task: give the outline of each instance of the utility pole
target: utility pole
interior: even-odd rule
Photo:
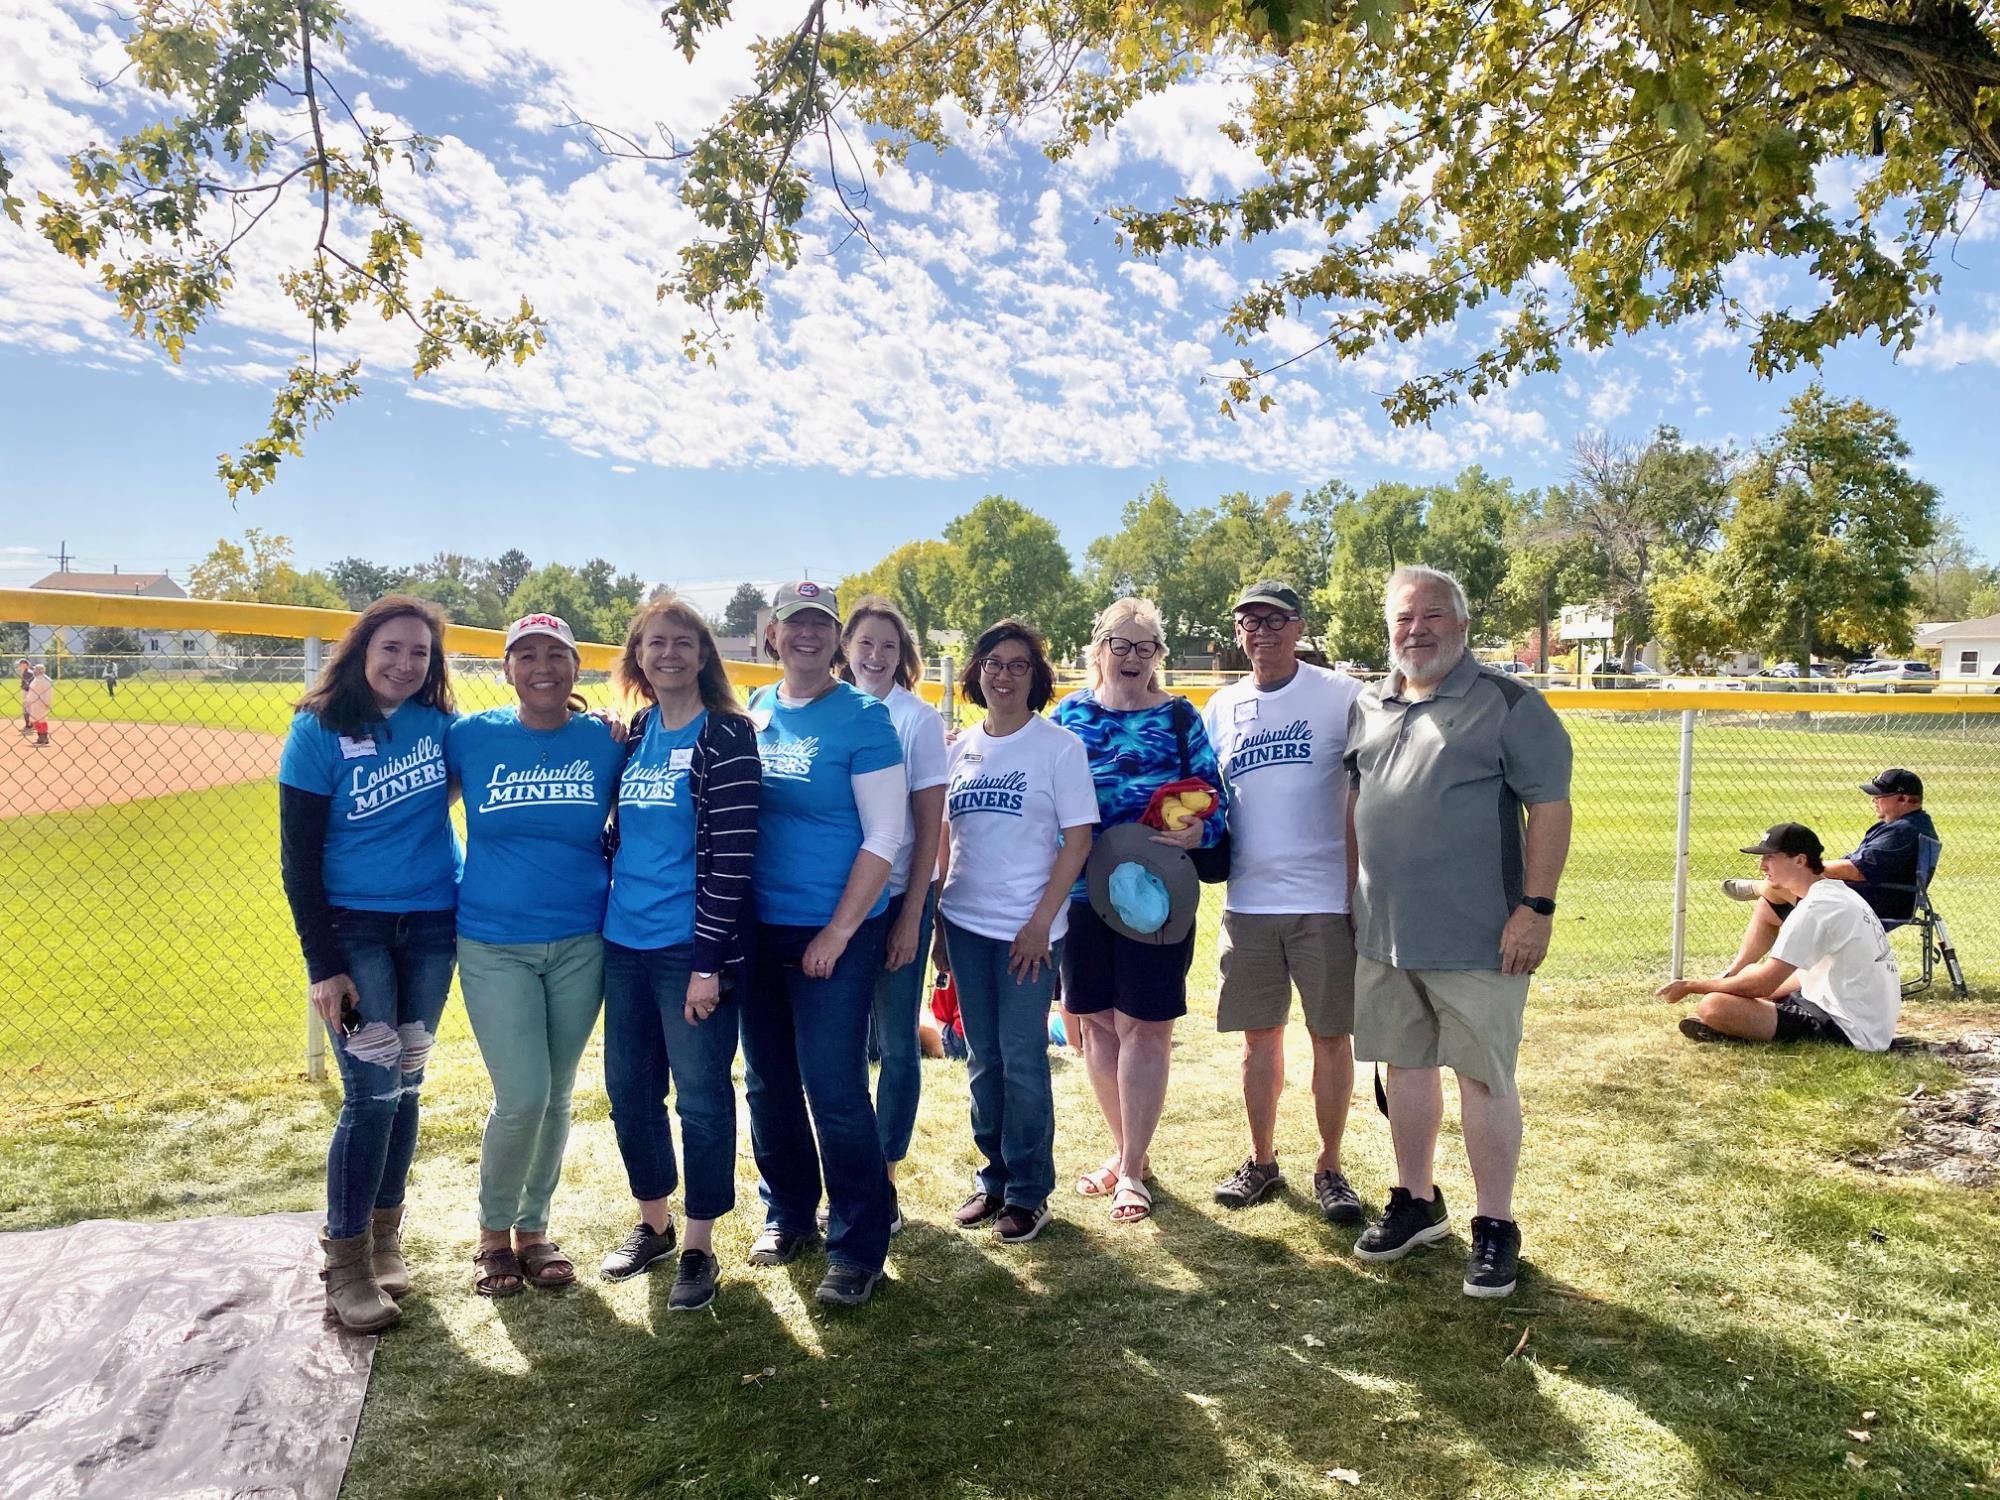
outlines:
[[[66,574],[70,571],[69,564],[73,555],[67,554],[66,540],[59,542],[59,554],[47,555],[50,559],[59,561],[59,572]]]

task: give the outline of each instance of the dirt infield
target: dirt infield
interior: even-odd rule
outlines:
[[[51,744],[42,748],[20,735],[18,719],[0,729],[0,819],[137,800],[269,777],[276,772],[284,741],[280,736],[185,725],[81,722],[53,724]]]

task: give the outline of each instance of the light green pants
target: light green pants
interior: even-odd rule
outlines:
[[[458,937],[459,974],[466,1011],[494,1088],[494,1100],[483,1134],[480,1179],[480,1223],[484,1229],[546,1232],[570,1127],[573,1086],[579,1062],[596,1023],[602,1000],[603,948],[601,935],[589,934],[543,944],[499,945]]]

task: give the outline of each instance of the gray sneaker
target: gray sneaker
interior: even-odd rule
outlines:
[[[656,1232],[648,1225],[642,1222],[636,1225],[621,1244],[603,1257],[599,1272],[606,1280],[621,1281],[651,1269],[654,1264],[672,1253],[676,1244],[676,1232],[670,1219],[662,1232]]]
[[[1336,1170],[1329,1169],[1316,1172],[1313,1179],[1313,1191],[1316,1202],[1325,1219],[1330,1223],[1353,1225],[1363,1223],[1365,1216],[1362,1205],[1357,1193],[1343,1174]]]
[[[1286,1181],[1276,1162],[1259,1163],[1250,1157],[1215,1189],[1214,1196],[1217,1202],[1231,1208],[1242,1208],[1257,1203],[1272,1192],[1285,1187]]]
[[[1724,880],[1720,883],[1722,892],[1731,899],[1741,902],[1752,902],[1758,900],[1760,895],[1759,882],[1755,880],[1733,878]]]
[[[817,1300],[823,1303],[844,1306],[858,1306],[868,1301],[884,1273],[880,1270],[869,1270],[846,1262],[831,1262],[815,1293]]]

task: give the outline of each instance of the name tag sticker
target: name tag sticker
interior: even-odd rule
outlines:
[[[691,769],[695,749],[691,746],[675,748],[670,751],[669,766],[670,771]]]
[[[961,764],[976,764],[983,763],[983,752],[969,751],[961,754]]]
[[[354,759],[374,756],[378,753],[376,745],[372,737],[357,738],[341,735],[338,742],[343,759]]]
[[[1259,704],[1254,700],[1247,700],[1235,704],[1233,712],[1233,722],[1238,724],[1255,721],[1259,716]]]

